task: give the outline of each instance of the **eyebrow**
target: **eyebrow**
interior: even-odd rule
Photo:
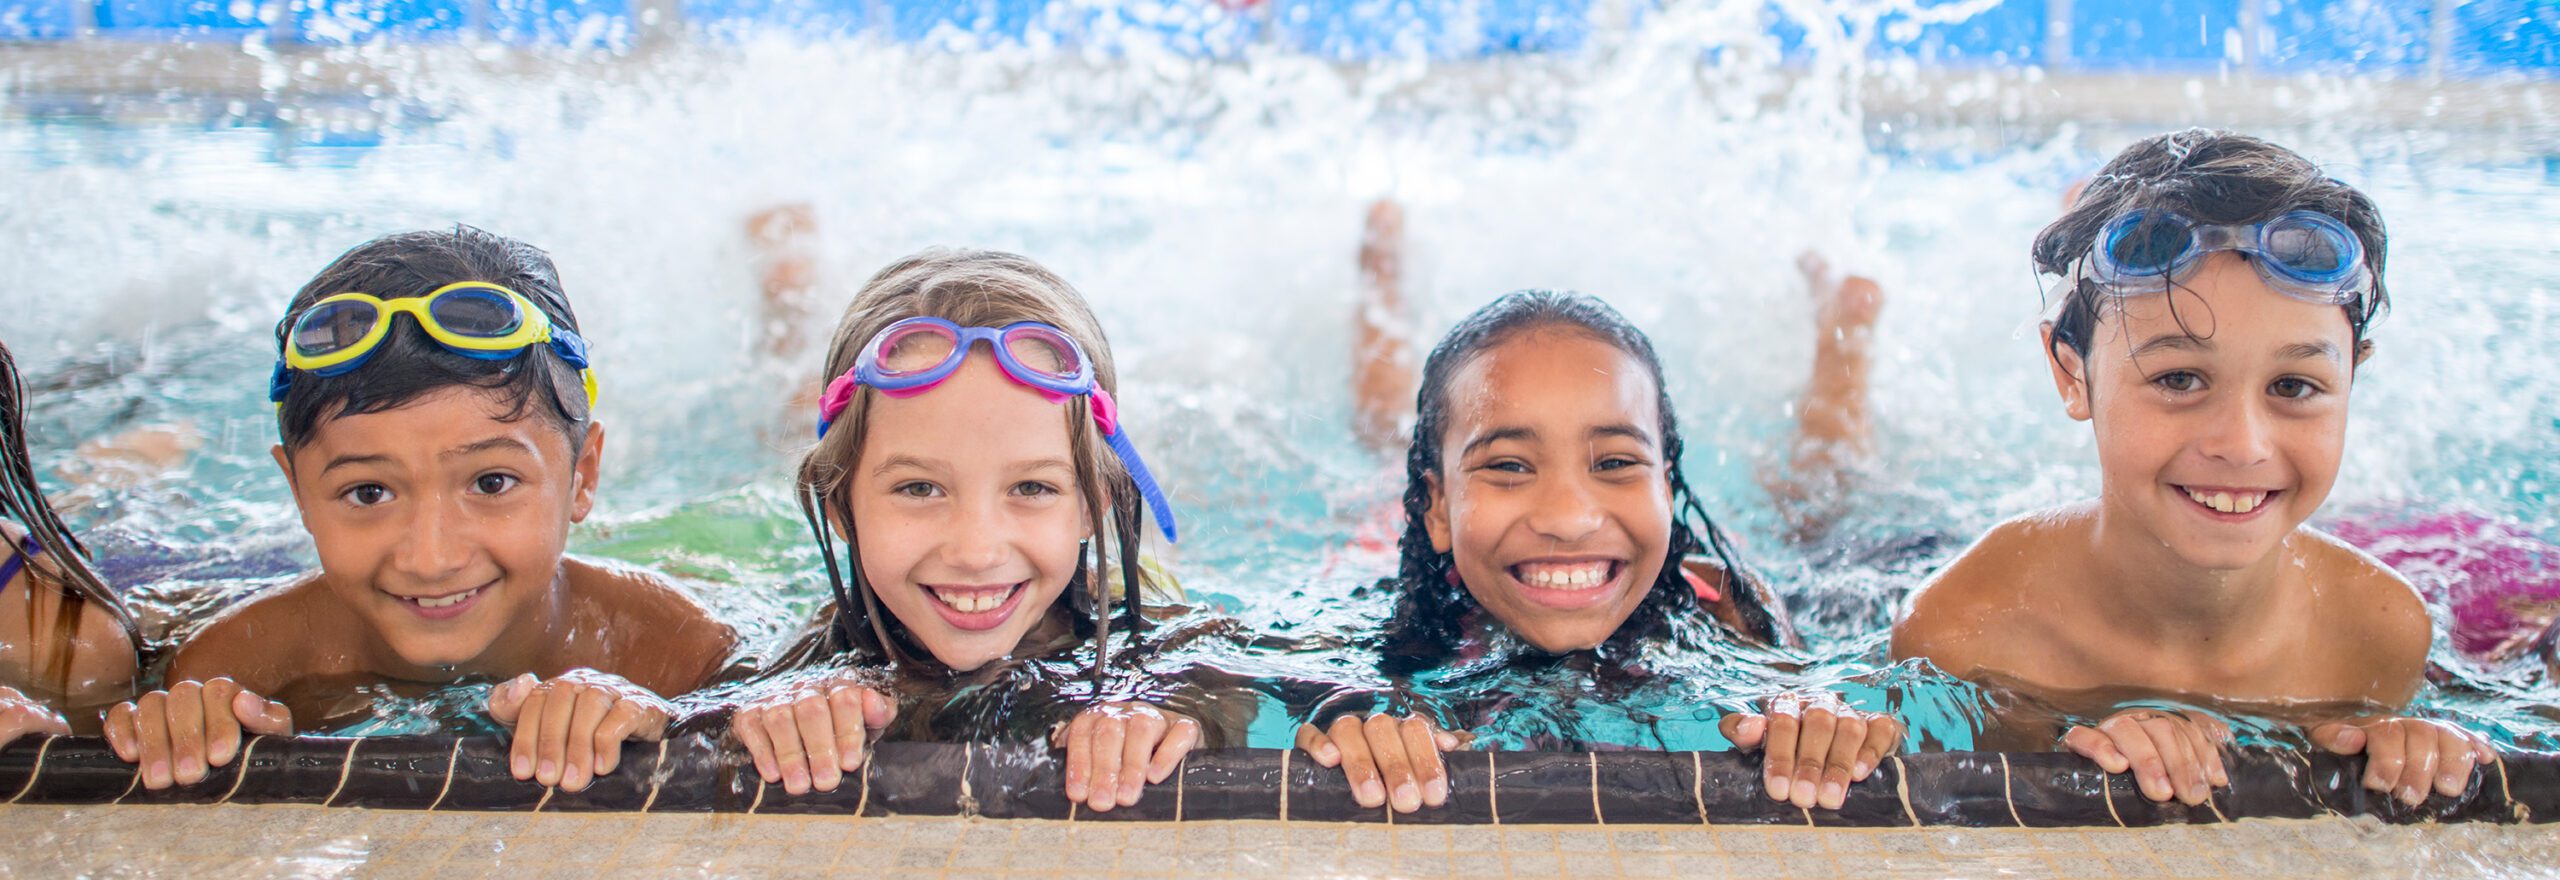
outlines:
[[[2151,339],[2134,348],[2131,353],[2136,357],[2157,351],[2175,349],[2198,351],[2208,350],[2213,346],[2206,340],[2183,332],[2162,334]]]
[[[1624,437],[1650,446],[1655,442],[1651,434],[1631,424],[1620,423],[1593,427],[1589,432],[1589,437],[1594,440],[1612,437]]]
[[[1485,446],[1508,440],[1516,440],[1534,442],[1539,438],[1535,429],[1519,426],[1511,426],[1496,429],[1473,440],[1460,450],[1461,457],[1468,455]]]
[[[459,458],[497,450],[512,450],[530,454],[537,454],[531,446],[516,438],[503,436],[490,438],[453,448],[439,454],[439,458]]]
[[[2287,346],[2280,351],[2279,356],[2286,359],[2317,359],[2340,360],[2340,350],[2333,344],[2324,340],[2319,342],[2297,343]]]
[[[944,471],[950,469],[948,463],[901,454],[889,456],[873,469],[872,474],[877,476],[902,468],[929,471]],[[1015,463],[1008,468],[1012,471],[1017,472],[1054,469],[1058,470],[1073,471],[1072,462],[1062,458],[1048,458]]]

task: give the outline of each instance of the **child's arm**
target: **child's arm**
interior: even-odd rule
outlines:
[[[1353,376],[1356,433],[1366,447],[1384,454],[1400,451],[1406,441],[1404,427],[1416,400],[1417,366],[1411,346],[1409,322],[1401,296],[1403,236],[1401,207],[1393,201],[1381,199],[1368,212],[1358,259],[1363,287],[1357,305]]]
[[[1721,733],[1739,749],[1764,751],[1764,788],[1769,797],[1805,808],[1837,809],[1844,803],[1847,786],[1867,778],[1885,757],[1900,750],[1905,727],[1899,720],[1887,714],[1859,711],[1844,704],[1830,692],[1783,694],[1771,699],[1765,713],[1730,713],[1719,722]]]

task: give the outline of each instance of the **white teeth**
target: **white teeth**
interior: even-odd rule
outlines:
[[[481,590],[476,588],[469,591],[439,598],[424,598],[409,600],[422,608],[437,609],[455,606],[475,596]]]
[[[2188,488],[2185,492],[2198,504],[2220,512],[2238,514],[2249,513],[2264,503],[2269,493],[2263,492],[2243,492],[2236,495],[2229,492],[2215,492],[2209,494]]]
[[[1525,564],[1519,567],[1519,577],[1524,583],[1544,589],[1575,590],[1595,588],[1607,582],[1611,563],[1597,562],[1569,565]]]
[[[1000,607],[1011,594],[1010,590],[998,592],[986,591],[947,591],[934,589],[930,590],[937,600],[963,613],[981,613]]]

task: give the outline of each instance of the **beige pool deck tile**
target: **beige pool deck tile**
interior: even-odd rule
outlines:
[[[0,851],[15,853],[0,874],[15,876],[374,877],[617,875],[654,877],[813,876],[932,878],[1171,877],[1244,880],[1378,876],[1421,878],[1519,878],[2060,876],[2124,878],[2460,875],[2560,860],[2560,837],[2548,826],[2388,826],[2372,821],[2264,822],[2148,829],[1808,829],[1797,827],[1605,826],[1358,826],[1265,822],[1147,824],[735,815],[451,814],[271,806],[30,807],[0,807]]]

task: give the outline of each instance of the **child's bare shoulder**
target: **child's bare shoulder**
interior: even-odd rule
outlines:
[[[714,617],[669,575],[615,561],[566,556],[562,562],[573,601],[605,624],[601,643],[612,656],[581,664],[617,674],[671,697],[697,687],[723,664],[738,643],[735,631]]]
[[[326,624],[343,616],[337,602],[315,575],[268,589],[225,609],[186,639],[173,659],[167,678],[171,681],[229,676],[255,691],[269,691],[283,684],[282,675],[289,671],[313,671],[321,658],[351,653],[337,650],[353,629]]]
[[[1950,673],[1963,675],[1969,668],[1988,664],[1997,647],[1979,636],[1987,632],[2024,633],[2027,628],[2008,625],[2013,611],[2031,606],[2022,595],[2042,579],[2037,573],[2051,566],[2050,555],[2059,538],[2081,528],[2082,508],[2068,507],[2028,513],[1997,524],[1917,590],[1906,613],[1895,625],[1892,651],[1896,658],[1926,656]]]
[[[2297,532],[2302,554],[2312,578],[2320,604],[2316,612],[2324,628],[2338,635],[2340,643],[2358,645],[2358,651],[2390,658],[2401,665],[2422,663],[2433,636],[2432,620],[2416,588],[2407,579],[2372,555],[2338,538],[2306,526]]]

